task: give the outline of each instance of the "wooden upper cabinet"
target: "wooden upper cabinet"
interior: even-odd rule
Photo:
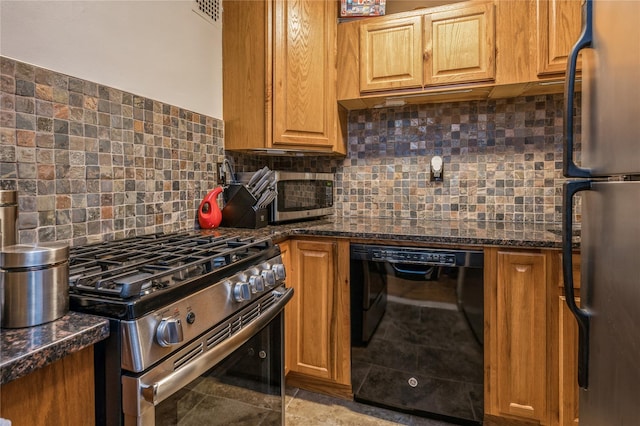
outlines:
[[[336,88],[336,41],[337,4],[332,1],[301,0],[297,1],[279,0],[259,1],[223,0],[223,104],[225,127],[225,149],[247,151],[268,149],[345,155],[346,111],[337,105]]]
[[[335,52],[336,38],[337,5],[331,1],[308,1],[275,1],[275,10],[274,88],[273,143],[274,147],[281,145],[297,145],[333,148],[336,141],[337,131],[337,104],[335,88],[336,58]]]
[[[443,7],[401,14],[397,17],[392,16],[365,21],[360,27],[360,92],[417,88],[432,86],[492,80],[495,78],[495,17],[493,2],[466,2]]]
[[[581,0],[537,0],[538,14],[538,43],[537,47],[538,53],[537,69],[538,75],[555,74],[565,73],[568,54],[579,37],[581,29]]]
[[[269,83],[270,63],[269,51],[271,47],[270,28],[271,2],[244,2],[232,0],[223,0],[223,27],[223,113],[225,125],[225,149],[247,150],[265,146],[270,134],[267,117],[271,114],[269,105],[271,95],[267,93],[271,88]]]
[[[376,21],[363,24],[360,28],[360,88],[362,92],[370,91],[422,87],[423,83],[423,70],[422,47],[423,33],[421,16],[410,16],[410,17]]]
[[[472,3],[462,8],[427,14],[424,18],[425,38],[425,50],[424,54],[425,62],[425,85],[448,84],[477,81],[495,80],[495,17],[493,2],[476,4]]]

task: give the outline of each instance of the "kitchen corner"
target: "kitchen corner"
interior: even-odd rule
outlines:
[[[212,411],[218,423],[284,424],[286,394],[335,396],[354,405],[366,380],[384,377],[381,395],[407,394],[432,406],[416,408],[418,416],[491,424],[525,419],[556,426],[558,417],[577,407],[577,397],[562,402],[558,390],[563,383],[571,391],[574,330],[558,302],[566,297],[561,285],[563,110],[561,87],[565,46],[548,46],[550,39],[569,43],[579,20],[579,0],[557,4],[543,0],[466,2],[426,0],[421,3],[460,3],[354,20],[338,19],[338,1],[224,1],[80,2],[21,2],[3,0],[0,69],[0,189],[19,192],[18,242],[29,244],[64,241],[70,245],[74,271],[69,282],[72,310],[57,320],[30,328],[0,331],[1,408],[17,407],[10,416],[31,425],[48,408],[65,424],[161,424],[165,421],[213,422]],[[257,184],[243,203],[220,170],[228,162],[241,174],[268,169],[294,174],[326,173],[331,213],[308,214],[300,204],[287,207],[281,190],[282,211],[321,218],[293,223],[290,216],[267,223],[265,204],[279,194],[265,194]],[[387,290],[376,293],[374,309],[387,314],[371,347],[380,348],[386,363],[375,375],[364,350],[352,342],[354,289],[366,274],[419,289],[444,286],[445,300],[408,300],[409,311],[397,310],[398,291],[385,312]],[[359,82],[368,66],[421,64],[416,85],[402,89],[391,76],[378,88]],[[439,58],[461,58],[475,43],[483,53],[481,82],[466,74],[461,63],[450,78],[429,75],[427,68]],[[353,245],[383,246],[385,259],[365,272],[353,266]],[[473,278],[479,333],[463,318],[461,294],[465,276]],[[439,23],[474,27],[459,45],[429,38]],[[412,33],[412,51],[390,47],[395,37],[375,38],[386,22]],[[419,367],[403,380],[376,374],[400,361]],[[449,262],[455,250],[485,256],[473,264]],[[463,399],[465,414],[438,411],[440,404]],[[320,193],[293,187],[286,196],[320,199]],[[256,206],[252,221],[217,214],[236,207],[236,217]],[[369,32],[378,45],[366,51],[357,46]],[[472,377],[463,384],[439,374],[451,371]],[[579,270],[580,242],[577,235],[570,247]],[[412,425],[431,420],[401,418],[399,412],[388,418]],[[477,357],[466,364],[457,346]],[[469,339],[459,346],[454,339],[465,333]],[[431,263],[412,262],[423,254]],[[581,202],[571,212],[580,219]],[[357,356],[366,366],[351,366]]]

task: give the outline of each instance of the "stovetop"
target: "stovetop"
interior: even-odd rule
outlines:
[[[279,254],[279,248],[268,238],[245,238],[237,236],[218,236],[195,232],[186,232],[173,234],[156,234],[71,248],[69,274],[71,309],[116,318],[136,318],[170,303]]]

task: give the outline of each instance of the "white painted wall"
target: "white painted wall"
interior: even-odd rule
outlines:
[[[102,0],[68,1],[0,0],[0,55],[119,89],[217,118],[222,119],[222,24],[213,25],[192,10],[193,0]]]

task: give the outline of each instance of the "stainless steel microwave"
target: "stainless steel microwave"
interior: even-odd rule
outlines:
[[[330,173],[310,173],[275,171],[277,196],[269,207],[269,223],[278,223],[315,218],[333,214],[334,210],[334,175]],[[241,173],[237,175],[241,182],[248,182],[253,173]]]

